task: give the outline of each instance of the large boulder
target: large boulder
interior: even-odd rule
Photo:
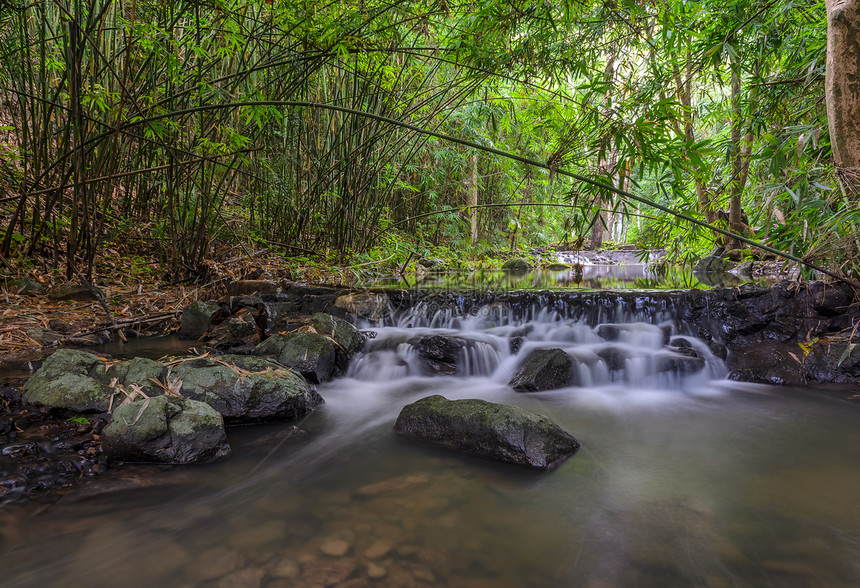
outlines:
[[[91,289],[79,284],[66,283],[59,286],[55,289],[49,292],[48,296],[51,300],[60,301],[72,300],[73,301],[87,301],[96,300],[96,296]]]
[[[292,333],[273,335],[260,344],[255,349],[259,355],[272,355],[281,365],[294,369],[311,382],[317,384],[330,380],[333,374],[336,362],[336,353],[335,346],[330,339],[317,333],[307,332],[294,332]]]
[[[455,375],[458,371],[458,363],[462,350],[467,343],[461,339],[440,335],[426,335],[409,341],[415,351],[424,361],[424,372],[429,375]]]
[[[741,353],[730,353],[727,363],[730,370],[729,378],[733,380],[782,385],[805,385],[811,383],[856,383],[860,378],[860,349],[845,342],[834,343],[818,342],[807,345],[808,352],[804,356],[804,349],[797,344],[774,342],[766,342],[749,347]]]
[[[715,256],[706,256],[698,261],[694,268],[693,272],[701,273],[727,272],[735,267],[735,264],[723,258]]]
[[[28,277],[24,277],[22,278],[6,278],[4,285],[9,292],[22,295],[31,295],[40,294],[43,289],[41,284],[32,278]]]
[[[206,333],[202,338],[208,346],[220,349],[229,349],[243,346],[248,348],[260,342],[263,329],[259,325],[262,321],[265,325],[265,318],[261,318],[259,310],[252,308],[242,308],[233,315],[211,328]]]
[[[268,280],[238,280],[231,283],[228,288],[227,296],[272,296],[281,293],[282,289],[280,285],[276,282]]]
[[[113,461],[149,462],[181,464],[208,462],[230,454],[222,416],[208,404],[189,399],[166,396],[159,396],[125,404],[115,409],[112,422],[102,431],[102,446],[106,456]]]
[[[61,409],[84,413],[100,413],[108,411],[113,390],[102,380],[105,372],[105,365],[102,359],[92,354],[83,351],[67,349],[60,349],[46,359],[41,367],[23,386],[23,399],[28,403],[53,409]],[[101,376],[98,380],[93,377]]]
[[[228,422],[250,423],[277,419],[288,420],[297,419],[309,413],[324,400],[296,372],[273,360],[259,357],[235,355],[225,355],[218,358],[207,357],[191,359],[175,365],[171,375],[181,381],[180,393],[183,397],[207,403],[220,413]]]
[[[147,396],[160,395],[163,391],[163,387],[158,384],[164,384],[168,371],[167,367],[163,364],[147,358],[138,357],[127,361],[121,361],[110,366],[103,376],[98,375],[95,377],[107,385],[115,379],[123,385],[134,384],[140,387]]]
[[[380,320],[389,316],[391,311],[387,295],[384,293],[362,292],[357,292],[340,296],[335,300],[334,306],[358,317],[376,321]]]
[[[502,269],[506,271],[517,272],[525,272],[532,269],[532,264],[527,260],[523,258],[513,258],[508,260],[502,265]]]
[[[508,384],[517,392],[533,392],[557,389],[567,387],[575,384],[575,375],[571,358],[563,350],[556,348],[550,349],[534,349],[525,358]]]
[[[312,316],[311,325],[316,332],[331,339],[336,345],[336,364],[341,373],[345,373],[349,362],[356,353],[361,350],[366,340],[365,336],[353,325],[345,320],[326,313],[317,313]]]
[[[179,333],[180,338],[187,339],[200,339],[212,326],[217,320],[219,314],[227,314],[222,310],[220,305],[214,302],[195,301],[182,311],[180,328]]]
[[[434,395],[410,404],[403,408],[395,423],[395,431],[403,437],[456,450],[481,457],[541,470],[554,468],[576,451],[581,446],[572,436],[550,421],[547,417],[516,407],[474,399],[450,401],[439,395]]]

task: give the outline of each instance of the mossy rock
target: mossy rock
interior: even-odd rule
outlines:
[[[434,395],[410,404],[403,408],[395,424],[396,433],[407,438],[452,449],[485,458],[542,470],[554,468],[574,453],[581,446],[573,437],[544,416],[516,407],[474,399],[450,401],[439,395]]]
[[[530,352],[525,358],[508,384],[517,392],[535,392],[563,388],[574,384],[574,372],[571,358],[561,349],[554,348],[550,349],[536,349]]]
[[[216,360],[210,357],[190,360],[174,366],[171,374],[182,381],[180,393],[184,397],[207,403],[219,412],[229,422],[247,423],[274,420],[294,420],[306,415],[324,401],[301,376],[294,371],[271,359],[259,357],[235,355],[224,355]]]
[[[213,325],[214,319],[221,309],[219,303],[198,301],[192,303],[182,311],[180,328],[179,333],[180,338],[187,339],[200,339]]]
[[[208,404],[190,399],[164,396],[130,402],[115,409],[112,422],[103,430],[102,445],[106,456],[113,461],[147,462],[181,464],[209,462],[230,454],[222,416]]]
[[[734,263],[720,257],[714,256],[706,256],[698,261],[694,268],[694,272],[701,273],[706,273],[727,272],[735,267]]]
[[[53,409],[59,409],[85,413],[99,413],[108,411],[113,390],[103,380],[105,369],[102,359],[90,353],[78,350],[62,349],[47,357],[40,368],[23,386],[23,399],[28,403]]]
[[[366,338],[356,327],[346,320],[324,313],[315,313],[311,320],[311,326],[320,334],[329,337],[337,343],[350,357],[360,351],[365,342]]]
[[[390,315],[391,311],[387,295],[383,293],[365,292],[357,292],[340,296],[334,301],[334,306],[358,317],[374,321],[380,320]]]
[[[506,271],[519,272],[524,272],[532,269],[532,264],[527,260],[523,258],[512,258],[504,263],[501,268]]]
[[[146,358],[138,357],[127,361],[118,362],[107,369],[103,376],[97,378],[104,383],[109,384],[115,377],[121,385],[137,384],[149,396],[162,394],[163,388],[155,382],[164,384],[168,371],[166,366],[156,361]]]
[[[274,335],[270,337],[256,347],[256,352],[261,355],[272,355],[281,365],[294,369],[312,383],[318,384],[331,379],[336,363],[336,353],[334,344],[326,337],[317,333],[294,332],[281,335]]]

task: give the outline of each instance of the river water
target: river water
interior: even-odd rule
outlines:
[[[229,429],[233,457],[202,467],[124,466],[50,505],[15,505],[0,512],[0,583],[4,586],[369,586],[416,587],[811,586],[860,586],[860,467],[860,411],[845,395],[729,382],[722,361],[671,321],[668,311],[641,316],[598,315],[573,319],[551,312],[486,306],[461,313],[420,304],[416,309],[367,327],[377,333],[345,377],[318,387],[327,402],[301,423],[275,424]],[[514,404],[547,415],[582,442],[580,451],[552,472],[535,472],[423,446],[396,437],[391,427],[402,406],[430,394]],[[527,395],[515,392],[506,384],[526,353],[539,346],[564,348],[577,362],[579,386]],[[417,337],[453,337],[461,346],[454,375],[427,375],[427,364],[414,350]],[[682,345],[681,336],[702,361],[697,369],[665,369]],[[601,358],[607,348],[619,350],[624,359],[613,367]],[[599,322],[621,325],[608,342]]]

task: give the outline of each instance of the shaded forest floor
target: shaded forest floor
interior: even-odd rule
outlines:
[[[32,262],[28,266],[8,261],[0,279],[0,359],[0,367],[17,367],[24,362],[61,346],[83,347],[107,342],[111,340],[171,333],[178,329],[181,309],[196,300],[212,300],[224,295],[231,281],[241,279],[286,279],[318,283],[349,284],[351,273],[334,270],[325,271],[316,266],[288,267],[282,257],[273,254],[250,255],[218,262],[206,262],[205,267],[193,278],[173,278],[161,270],[158,261],[138,255],[120,256],[108,252],[98,258],[90,289],[78,279],[66,280],[60,271],[47,269],[48,263]],[[63,286],[75,288],[63,300]],[[30,288],[19,288],[23,280]]]

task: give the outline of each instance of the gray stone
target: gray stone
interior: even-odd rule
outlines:
[[[430,270],[443,270],[445,265],[444,261],[438,258],[420,258],[418,263],[423,267]]]
[[[549,469],[554,468],[574,453],[581,446],[576,440],[544,416],[520,408],[473,399],[450,401],[439,395],[435,395],[420,400],[403,408],[395,424],[395,432],[404,437],[452,449],[486,458],[536,469]]]
[[[415,351],[425,361],[424,372],[429,375],[443,374],[452,376],[458,372],[458,363],[462,349],[466,346],[466,342],[462,339],[440,335],[427,335],[409,341]]]
[[[41,284],[32,278],[26,277],[20,278],[8,279],[5,283],[5,288],[12,293],[22,295],[31,295],[40,294],[43,289]]]
[[[334,301],[334,306],[361,318],[377,321],[388,316],[391,311],[387,295],[383,293],[362,292],[360,293],[353,293],[340,296]]]
[[[188,578],[196,582],[203,582],[226,575],[242,567],[245,562],[245,558],[240,551],[231,549],[218,545],[199,554],[187,567],[186,571]]]
[[[366,338],[354,325],[343,319],[324,313],[315,313],[311,320],[311,325],[317,333],[332,339],[336,345],[336,366],[341,373],[345,373],[349,363],[353,356],[363,348]]]
[[[219,349],[228,349],[233,347],[254,345],[260,342],[261,331],[258,327],[257,322],[259,311],[249,308],[241,308],[233,315],[208,330],[202,338],[209,346]]]
[[[49,293],[48,297],[53,300],[60,301],[70,300],[79,301],[89,301],[96,300],[96,297],[90,289],[80,284],[75,284],[67,283],[61,285]]]
[[[47,358],[39,369],[23,386],[23,399],[29,403],[55,409],[63,409],[86,413],[100,413],[108,410],[113,390],[106,384],[95,380],[92,376],[103,375],[105,370],[103,361],[98,356],[81,351],[62,348]]]
[[[228,296],[269,296],[278,294],[282,291],[279,284],[275,282],[267,280],[238,280],[231,283],[228,289]]]
[[[74,327],[70,324],[62,320],[58,319],[52,319],[48,321],[48,328],[55,332],[63,334],[70,334],[74,332]]]
[[[198,301],[192,303],[182,311],[181,322],[179,333],[180,338],[187,339],[199,339],[211,328],[215,315],[221,311],[221,307],[217,303]]]
[[[139,357],[117,363],[108,368],[104,375],[97,378],[102,382],[108,384],[115,378],[123,385],[137,384],[149,396],[162,394],[164,389],[155,382],[164,384],[168,371],[167,366],[147,358]]]
[[[217,584],[217,588],[259,588],[267,574],[265,570],[260,568],[245,568],[231,573],[221,578]]]
[[[430,478],[424,474],[412,474],[410,475],[400,476],[372,484],[364,486],[356,490],[356,495],[362,497],[372,497],[384,494],[401,492],[425,485],[430,483]]]
[[[298,563],[294,558],[286,557],[275,562],[270,569],[270,575],[275,578],[296,578],[300,572],[300,568]]]
[[[115,409],[112,422],[102,432],[102,446],[106,456],[115,461],[150,462],[179,464],[208,462],[230,454],[230,449],[226,436],[223,419],[220,414],[207,404],[190,399],[165,396],[160,396],[125,404]]]
[[[377,580],[384,578],[388,574],[388,570],[384,567],[373,562],[367,562],[367,574],[370,579]]]
[[[25,332],[28,337],[42,346],[48,346],[56,344],[62,337],[50,329],[38,328],[28,328]]]
[[[334,557],[340,557],[346,555],[350,550],[352,546],[349,542],[343,539],[335,537],[331,537],[324,540],[320,545],[320,550],[323,554]]]
[[[340,558],[336,560],[327,559],[315,560],[309,561],[303,564],[303,573],[301,579],[313,585],[330,586],[338,585],[348,579],[356,570],[358,566],[357,560],[350,558]]]
[[[523,258],[513,258],[508,260],[502,265],[502,269],[506,271],[519,272],[524,272],[532,269],[532,264],[527,260]]]
[[[367,559],[374,560],[384,557],[392,551],[393,547],[392,543],[385,539],[377,539],[364,551],[364,555]]]
[[[805,356],[802,348],[798,344],[774,342],[764,342],[745,349],[740,353],[731,353],[728,357],[727,365],[731,371],[729,378],[733,380],[782,385],[805,385],[811,383],[828,383],[853,384],[860,380],[860,349],[843,342],[837,343],[819,342],[808,345],[809,353]]]
[[[195,359],[175,365],[171,374],[182,381],[181,396],[208,403],[229,422],[258,422],[275,419],[292,420],[306,415],[324,400],[294,371],[271,359],[250,356],[224,355],[217,360],[210,357]]]
[[[706,256],[698,261],[694,268],[693,272],[700,273],[727,272],[735,267],[734,263],[720,257],[714,256]]]
[[[533,392],[563,388],[575,384],[574,372],[571,359],[562,349],[554,348],[552,349],[536,349],[530,352],[520,365],[509,384],[516,392]]]
[[[256,347],[256,352],[261,355],[272,355],[280,363],[295,370],[311,382],[317,385],[332,378],[336,361],[336,353],[334,344],[327,338],[317,333],[307,333],[295,332],[282,335],[274,335],[270,337]]]

